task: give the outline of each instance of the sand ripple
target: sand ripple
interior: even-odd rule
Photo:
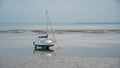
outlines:
[[[0,58],[0,68],[120,68],[120,58],[108,58],[106,57],[107,58],[93,57],[69,57],[65,56],[57,57],[43,57],[37,56],[29,57],[31,56],[21,57],[18,56],[14,57],[4,57]]]
[[[53,31],[57,34],[72,33],[120,33],[120,29],[68,29],[66,30],[55,30]],[[43,34],[47,32],[44,30],[0,30],[0,33],[21,33],[28,32],[41,33]]]

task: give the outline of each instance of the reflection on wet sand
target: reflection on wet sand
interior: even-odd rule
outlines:
[[[50,50],[44,49],[36,49],[38,50],[33,50],[33,53],[39,56],[55,56],[56,55],[54,51],[55,50],[48,49]]]

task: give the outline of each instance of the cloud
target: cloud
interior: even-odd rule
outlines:
[[[3,0],[5,1],[0,3],[2,3],[2,11],[0,13],[0,21],[16,21],[20,21],[27,22],[25,21],[32,22],[37,21],[39,22],[42,18],[44,15],[44,11],[47,10],[49,11],[49,15],[51,16],[52,21],[57,22],[87,22],[85,21],[89,22],[106,21],[120,21],[120,12],[118,10],[119,7],[117,5],[116,7],[117,1],[119,1],[120,4],[120,0],[91,0]],[[2,19],[4,20],[1,20]]]

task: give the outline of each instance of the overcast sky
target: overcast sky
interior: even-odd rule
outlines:
[[[53,23],[66,23],[87,22],[100,22],[120,22],[120,0],[0,0],[0,23],[35,23],[44,22],[45,18],[44,16],[45,14],[45,10],[48,10],[50,16]]]

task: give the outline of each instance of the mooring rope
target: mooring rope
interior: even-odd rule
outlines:
[[[51,20],[48,14],[48,11],[46,9],[46,16],[47,20],[46,18],[47,21],[47,31],[49,31],[49,26],[48,25],[50,25],[50,27],[54,40],[54,41],[56,44],[56,49],[58,50],[62,49],[61,48],[58,44],[56,40],[55,33],[52,27]],[[47,32],[47,34],[48,34],[48,33]]]
[[[55,33],[52,27],[51,20],[50,20],[50,17],[49,18],[48,11],[46,10],[46,18],[47,18],[47,32],[49,31],[49,26],[48,25],[50,25],[50,30],[51,30],[54,40],[56,42],[56,37],[55,37]],[[48,33],[47,33],[48,34]]]

